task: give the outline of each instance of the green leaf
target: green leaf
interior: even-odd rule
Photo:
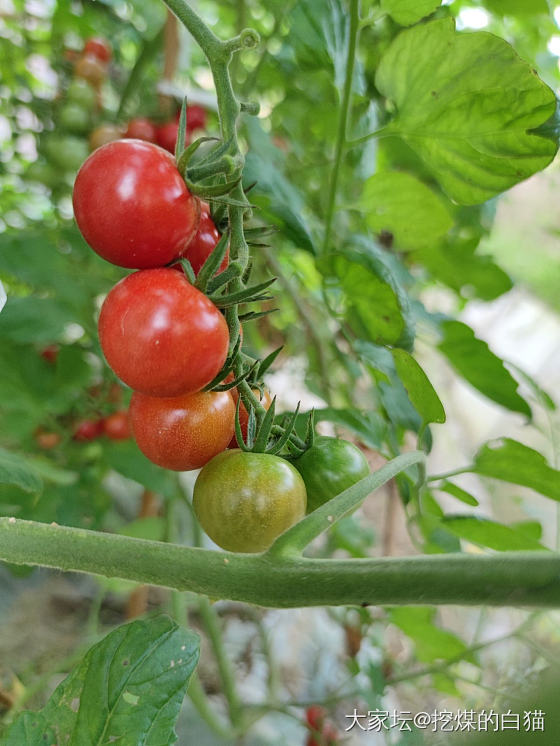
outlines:
[[[5,484],[19,487],[26,492],[34,493],[42,491],[43,483],[37,471],[26,459],[19,455],[0,448],[0,484]]]
[[[395,116],[386,129],[388,133],[401,136],[426,163],[450,197],[461,204],[481,203],[549,165],[556,153],[557,144],[529,132],[547,120],[555,110],[555,95],[504,40],[486,32],[456,33],[453,19],[445,18],[402,31],[383,56],[376,75],[377,89],[397,106]]]
[[[418,660],[425,662],[430,662],[440,659],[456,659],[468,650],[465,643],[452,633],[439,627],[434,623],[435,609],[428,607],[412,607],[393,608],[390,613],[391,622],[401,629],[404,633],[414,641]]]
[[[379,232],[386,230],[393,234],[398,249],[412,249],[432,244],[441,238],[454,224],[447,206],[441,197],[415,177],[407,173],[393,171],[374,174],[365,182],[359,206],[366,216],[366,220],[373,230]]]
[[[410,354],[403,350],[394,348],[392,352],[397,372],[407,391],[408,396],[425,423],[444,423],[446,419],[444,408],[438,396],[431,383],[419,364]]]
[[[342,426],[347,428],[359,436],[363,443],[369,447],[375,449],[381,449],[385,436],[386,427],[384,421],[377,413],[352,409],[323,408],[314,410],[315,418],[315,422],[328,421]],[[300,416],[307,418],[307,413]]]
[[[430,273],[433,277],[446,285],[462,296],[468,298],[473,295],[487,301],[492,300],[509,291],[513,285],[512,281],[508,274],[492,260],[491,256],[475,253],[479,240],[455,240],[440,244],[434,243],[415,251],[410,257],[413,261],[419,261]]]
[[[147,621],[138,621],[119,627],[90,649],[78,667],[59,685],[44,708],[38,713],[22,713],[1,741],[2,746],[42,746],[55,743],[73,745],[118,743],[124,746],[158,746],[177,742],[174,727],[190,678],[197,664],[199,653],[198,635],[179,627],[167,617],[161,616]]]
[[[447,530],[461,538],[478,545],[498,551],[504,551],[513,550],[517,551],[532,550],[545,550],[546,548],[536,540],[524,532],[491,520],[477,516],[446,516],[441,520]]]
[[[484,6],[493,13],[504,16],[522,16],[542,14],[548,15],[550,11],[548,5],[547,0],[484,0]]]
[[[549,498],[560,501],[560,471],[550,467],[544,456],[520,442],[507,438],[503,438],[485,444],[478,452],[475,458],[473,471],[479,474],[530,488]]]
[[[405,26],[415,24],[423,18],[431,14],[434,10],[440,6],[442,0],[381,0],[381,10],[388,13],[398,24]]]
[[[436,487],[438,490],[446,492],[464,503],[475,507],[479,505],[479,501],[468,492],[457,485],[448,481],[446,481]]]
[[[486,342],[476,338],[472,329],[462,322],[456,321],[445,321],[441,325],[444,336],[438,347],[457,371],[461,375],[475,388],[490,399],[512,411],[531,417],[531,410],[528,404],[517,392],[518,384],[505,367],[503,361],[491,352]]]
[[[382,263],[376,255],[365,251],[348,250],[329,255],[325,261],[323,268],[326,274],[335,275],[337,282],[337,292],[340,287],[344,293],[347,319],[357,335],[362,338],[381,345],[387,344],[410,347],[414,335],[409,318],[408,301],[387,266]]]
[[[284,157],[281,151],[275,147],[259,122],[252,117],[245,122],[250,145],[245,164],[243,182],[246,187],[256,182],[256,186],[250,194],[251,201],[259,207],[259,216],[278,227],[286,237],[297,247],[315,253],[315,249],[311,232],[303,216],[305,209],[305,200],[295,184],[291,183],[284,175]]]

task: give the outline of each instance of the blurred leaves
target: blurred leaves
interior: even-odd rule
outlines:
[[[388,13],[399,24],[405,26],[411,25],[419,21],[433,12],[436,8],[440,6],[441,0],[381,0],[380,6],[382,10]]]

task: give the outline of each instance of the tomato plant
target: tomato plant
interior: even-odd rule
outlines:
[[[133,389],[152,396],[175,396],[199,390],[211,381],[220,370],[226,358],[229,338],[227,324],[223,316],[210,300],[190,284],[183,275],[170,268],[138,271],[120,281],[109,293],[102,307],[99,322],[99,335],[102,348],[107,361],[117,376]]]
[[[91,247],[104,258],[119,266],[134,268],[147,268],[163,266],[180,256],[196,230],[199,220],[199,202],[191,195],[176,168],[173,158],[155,145],[143,141],[126,139],[112,142],[96,150],[85,162],[78,173],[73,191],[73,202],[76,220],[82,234]]]
[[[286,461],[275,456],[259,453],[247,453],[237,450],[229,450],[218,455],[203,468],[196,481],[193,494],[193,506],[202,527],[214,542],[225,549],[237,552],[259,552],[267,549],[278,536],[305,515],[306,493],[303,481],[297,471]]]
[[[235,408],[231,395],[227,392],[207,392],[201,391],[177,397],[152,397],[135,392],[132,397],[130,408],[130,418],[135,439],[140,449],[151,461],[165,468],[180,471],[186,471],[200,468],[227,447],[233,433]]]
[[[13,2],[2,16],[0,219],[0,661],[0,741],[3,746],[98,742],[235,743],[357,746],[364,739],[421,742],[445,724],[429,702],[441,703],[477,724],[476,708],[512,719],[511,682],[533,680],[558,654],[551,608],[560,605],[557,505],[560,501],[556,346],[558,312],[554,170],[540,175],[557,153],[558,32],[553,3],[492,0],[378,0],[300,0],[295,3],[152,2]],[[554,700],[524,691],[520,718],[549,734],[560,730]],[[49,699],[50,683],[82,658]],[[427,709],[431,726],[420,728],[414,714]],[[412,730],[399,733],[399,709]],[[191,684],[201,642],[204,660]]]

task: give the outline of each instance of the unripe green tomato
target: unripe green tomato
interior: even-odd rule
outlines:
[[[82,107],[89,110],[93,110],[96,104],[96,93],[94,89],[86,80],[79,78],[75,78],[68,88],[66,95],[68,101],[77,104]]]
[[[193,495],[193,507],[203,529],[214,542],[224,549],[234,552],[256,553],[266,550],[278,536],[305,516],[306,504],[306,492],[303,480],[290,463],[283,459],[269,454],[243,452],[237,449],[222,451],[203,467],[195,483]]]
[[[64,171],[77,171],[89,154],[88,144],[84,139],[70,135],[65,135],[51,134],[45,144],[45,154],[50,162]]]
[[[293,462],[293,466],[297,469],[302,476],[307,490],[307,513],[311,512],[363,478],[370,473],[369,465],[363,453],[353,444],[345,440],[323,436],[315,437],[313,446],[307,450],[304,454]]]
[[[67,103],[61,108],[59,116],[59,121],[61,128],[73,133],[80,134],[86,133],[91,128],[90,115],[87,109],[75,103]]]
[[[32,181],[37,181],[52,189],[61,183],[61,176],[58,170],[48,163],[41,161],[36,161],[30,165],[25,174],[26,178]]]

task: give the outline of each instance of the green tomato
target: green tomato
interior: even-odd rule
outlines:
[[[195,483],[193,495],[193,507],[203,529],[216,544],[229,551],[253,553],[266,550],[280,534],[306,515],[306,492],[304,482],[292,465],[282,458],[268,454],[243,452],[237,449],[222,451],[203,467]]]
[[[302,476],[307,490],[307,513],[311,512],[369,474],[370,470],[364,454],[353,444],[345,440],[323,436],[315,437],[313,446],[306,451],[303,455],[293,462],[293,466],[297,469]]]
[[[52,189],[53,188],[60,184],[61,179],[60,174],[52,165],[42,161],[36,161],[28,167],[25,173],[26,178],[32,181],[39,182]]]
[[[59,115],[59,124],[63,129],[73,133],[81,134],[88,132],[91,127],[91,121],[90,114],[87,109],[76,103],[66,103],[61,109]]]
[[[88,144],[84,139],[69,135],[59,135],[54,133],[48,137],[45,143],[44,149],[47,159],[55,166],[66,172],[75,172],[87,158],[89,154]]]
[[[67,100],[84,108],[91,111],[95,107],[96,101],[96,93],[93,87],[86,81],[77,77],[71,83],[67,91]]]

